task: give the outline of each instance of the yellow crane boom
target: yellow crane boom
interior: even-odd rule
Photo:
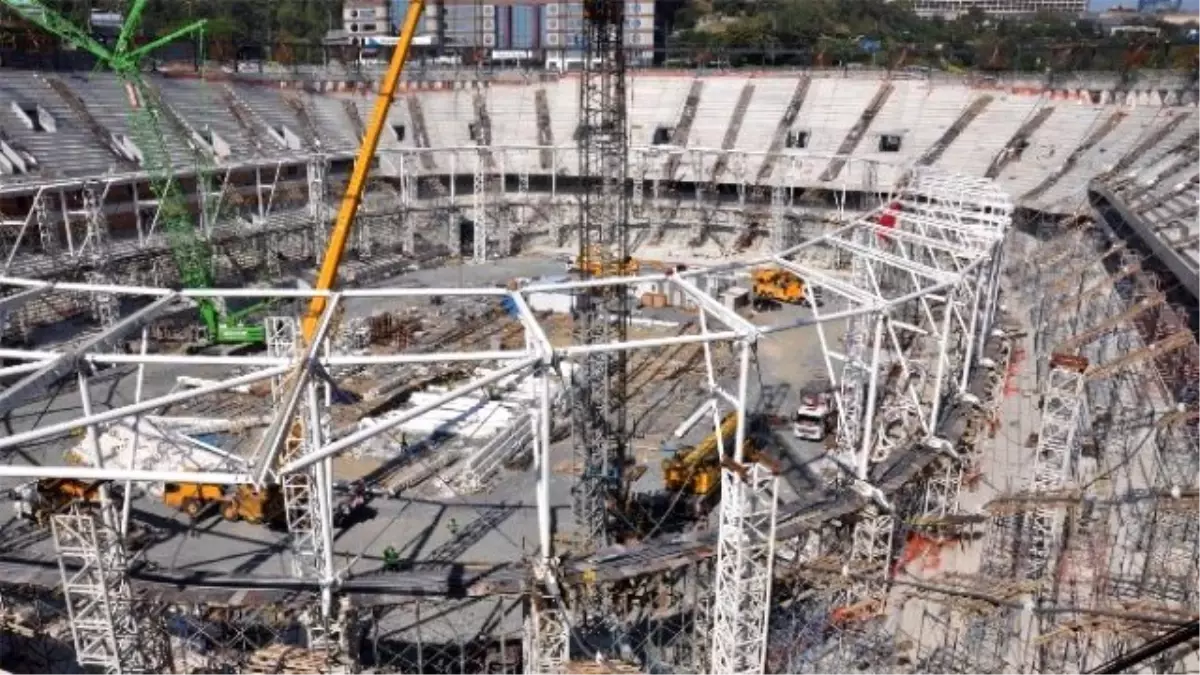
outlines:
[[[360,205],[373,158],[407,58],[426,0],[411,0],[398,41],[382,81],[370,122],[366,129],[337,216],[314,287],[317,291],[327,291],[332,288],[344,255],[346,244]],[[260,468],[258,482],[264,481],[270,468],[274,463],[281,443],[285,449],[281,464],[293,460],[302,445],[305,423],[301,416],[294,416],[294,406],[280,417],[264,439],[265,459]],[[321,317],[327,306],[327,298],[315,295],[310,301],[307,312],[301,319],[301,343],[307,347],[311,345]],[[287,378],[292,382],[286,400],[298,401],[293,395],[303,379],[296,375],[307,366],[299,359]]]
[[[719,474],[718,438],[723,443],[732,443],[737,427],[739,417],[737,412],[730,412],[724,418],[718,430],[706,436],[700,443],[689,449],[683,450],[663,461],[664,485],[668,491],[677,491],[688,487],[695,494],[708,494],[715,485],[715,479]]]
[[[345,251],[346,243],[360,204],[372,161],[397,88],[426,0],[413,0],[409,5],[396,48],[385,73],[370,121],[364,132],[364,136],[340,207],[316,281],[315,290],[325,291],[332,288]],[[301,325],[304,342],[308,343],[314,335],[320,317],[326,306],[326,297],[314,296]]]

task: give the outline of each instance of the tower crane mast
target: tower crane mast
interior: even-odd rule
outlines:
[[[580,80],[579,158],[581,185],[578,234],[579,260],[590,259],[599,254],[616,262],[616,269],[626,268],[630,258],[629,203],[626,188],[628,168],[628,139],[624,0],[583,0],[584,59]],[[575,372],[574,390],[576,397],[572,409],[573,442],[582,473],[574,491],[574,511],[580,534],[590,546],[603,547],[613,536],[614,512],[624,507],[626,484],[624,473],[628,442],[626,406],[627,360],[623,351],[589,353]],[[584,344],[603,344],[623,341],[627,338],[630,303],[625,287],[611,286],[582,292],[576,299],[575,340]],[[585,279],[593,275],[595,266],[586,266],[582,272]]]

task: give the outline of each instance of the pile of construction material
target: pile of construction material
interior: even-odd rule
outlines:
[[[279,674],[349,673],[350,669],[343,665],[331,661],[327,652],[316,650],[309,650],[297,647],[279,644],[274,644],[258,650],[251,655],[244,670],[246,673]]]
[[[635,285],[634,292],[643,307],[652,308],[674,307],[685,310],[695,310],[695,302],[681,290],[679,286],[667,281],[657,280],[653,281],[641,282]]]
[[[214,471],[239,461],[234,455],[199,438],[204,434],[227,433],[239,433],[251,427],[265,425],[270,422],[270,417],[250,417],[227,420],[198,418],[179,418],[146,416],[139,419],[132,417],[123,418],[110,424],[97,438],[102,465],[107,468],[171,471]],[[87,466],[93,465],[93,447],[85,433],[76,445],[66,452],[67,462]],[[162,484],[154,484],[147,489],[153,494],[161,494]]]
[[[520,418],[506,431],[496,435],[480,448],[468,456],[459,464],[450,483],[456,494],[462,495],[482,491],[491,477],[500,471],[503,466],[530,448],[534,437],[534,419],[527,414]]]
[[[377,345],[392,345],[402,350],[408,348],[411,342],[423,333],[422,321],[419,315],[414,310],[406,313],[376,312],[368,318],[370,342]]]
[[[642,669],[632,664],[620,661],[598,658],[591,661],[568,661],[564,667],[564,672],[568,674],[587,675],[630,675],[642,673]]]
[[[448,401],[395,427],[397,432],[418,437],[438,433],[473,439],[485,440],[511,428],[530,409],[536,407],[539,396],[538,379],[523,372],[501,379],[483,391]],[[431,405],[455,387],[455,383],[443,383],[410,394],[404,407],[387,413],[377,418],[365,417],[359,421],[360,428],[371,428],[415,408]],[[472,373],[472,378],[486,377],[497,370],[481,368]],[[552,379],[551,386],[551,398],[557,398],[559,388]]]

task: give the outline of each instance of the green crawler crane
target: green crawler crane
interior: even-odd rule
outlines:
[[[88,51],[117,76],[123,85],[131,106],[130,133],[140,156],[140,164],[149,176],[150,184],[159,205],[158,221],[165,234],[184,288],[211,288],[214,284],[212,269],[212,251],[207,241],[198,235],[179,181],[174,176],[174,165],[161,127],[162,105],[156,92],[142,78],[142,59],[154,50],[177,39],[203,31],[205,20],[194,22],[140,47],[131,49],[132,39],[140,22],[147,0],[132,0],[115,46],[111,51],[93,39],[89,34],[37,0],[0,0],[2,4],[23,18],[77,48]],[[210,344],[265,344],[265,331],[262,325],[246,322],[245,316],[256,308],[225,315],[217,302],[209,298],[198,298],[197,304]]]

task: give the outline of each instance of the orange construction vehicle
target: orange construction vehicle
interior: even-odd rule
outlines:
[[[164,504],[182,511],[194,518],[212,503],[220,504],[220,512],[225,519],[231,521],[244,520],[251,523],[271,523],[283,518],[283,500],[278,486],[273,485],[260,490],[251,485],[239,485],[229,493],[222,485],[194,483],[166,483],[163,498]]]
[[[100,488],[105,481],[90,482],[73,479],[42,479],[34,483],[25,485],[15,491],[17,497],[15,506],[18,514],[42,525],[48,522],[49,516],[62,511],[72,504],[97,505],[100,501]]]
[[[640,265],[636,259],[628,257],[623,261],[616,260],[611,254],[599,246],[593,245],[582,255],[574,259],[570,267],[571,271],[586,275],[591,278],[634,276],[639,275]]]
[[[811,301],[809,289],[806,283],[796,275],[789,271],[776,268],[759,268],[752,271],[753,292],[756,298],[766,298],[780,302],[791,304],[801,304]]]

